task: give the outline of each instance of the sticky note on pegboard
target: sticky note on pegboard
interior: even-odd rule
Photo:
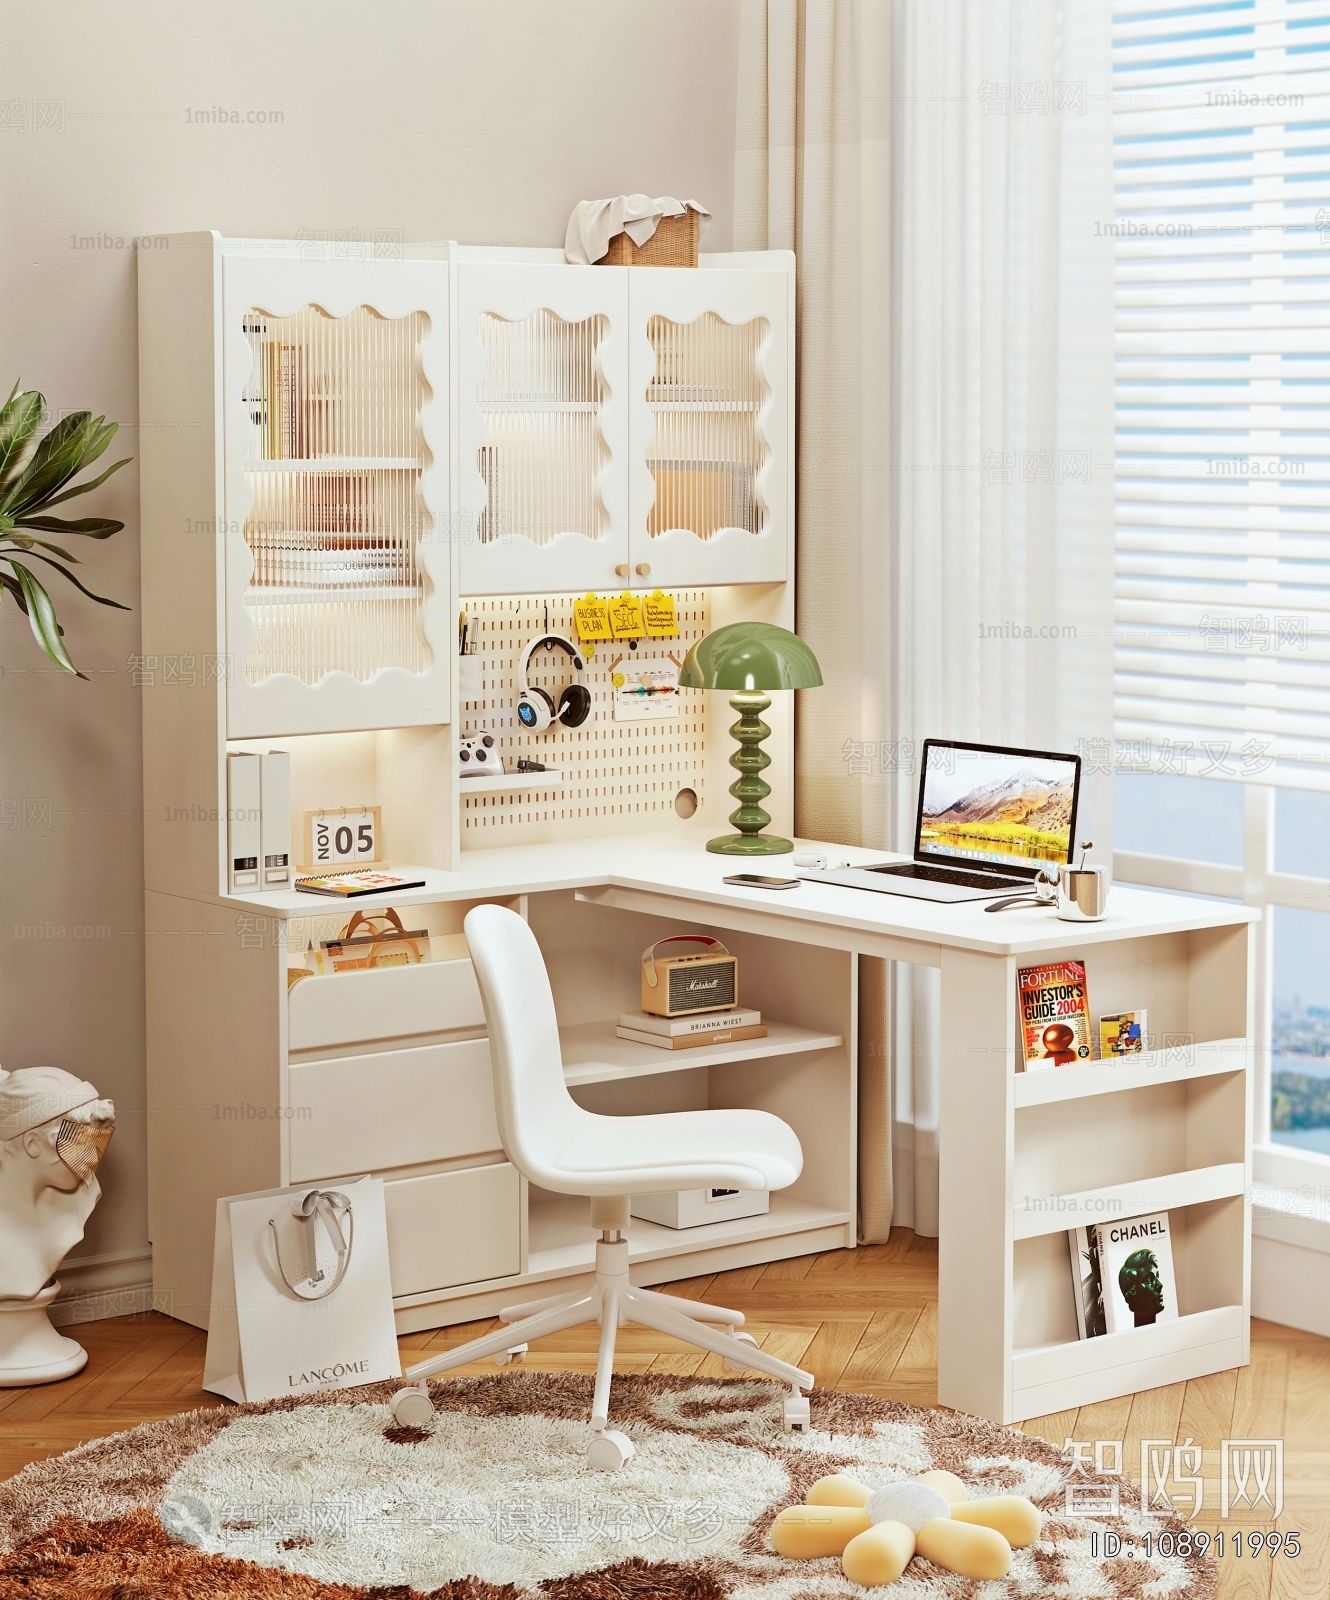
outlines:
[[[596,594],[588,592],[583,598],[574,602],[575,627],[579,638],[583,643],[610,642],[615,636],[610,623],[609,602]]]
[[[609,616],[614,640],[642,639],[646,633],[643,618],[642,606],[639,599],[626,591],[609,603]]]
[[[657,590],[641,599],[643,620],[647,636],[655,638],[677,637],[678,631],[674,597]]]

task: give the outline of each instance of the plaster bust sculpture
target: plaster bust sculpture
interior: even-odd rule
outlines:
[[[87,1353],[75,1342],[59,1335],[48,1321],[47,1309],[60,1290],[54,1276],[66,1254],[82,1239],[86,1221],[102,1195],[95,1172],[114,1130],[114,1106],[90,1084],[59,1068],[41,1066],[0,1074],[0,1283],[0,1387],[57,1380],[82,1369]]]

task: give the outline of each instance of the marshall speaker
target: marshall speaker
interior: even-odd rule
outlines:
[[[641,1006],[643,1011],[659,1016],[672,1017],[696,1012],[731,1009],[738,1003],[737,960],[718,939],[703,935],[678,935],[657,942],[643,951],[641,975]],[[705,951],[658,958],[656,953],[665,946],[677,943],[706,946]]]

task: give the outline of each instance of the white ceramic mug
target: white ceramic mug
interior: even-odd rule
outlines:
[[[1075,922],[1101,920],[1106,914],[1110,885],[1110,872],[1106,866],[1074,866],[1066,864],[1059,868],[1058,875],[1056,916],[1061,919]]]

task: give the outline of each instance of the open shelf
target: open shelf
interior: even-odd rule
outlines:
[[[268,472],[331,473],[354,471],[422,471],[426,463],[414,458],[400,457],[293,457],[289,458],[255,459],[247,463],[244,469],[247,473]]]
[[[767,1036],[719,1044],[698,1046],[680,1050],[669,1050],[617,1037],[615,1019],[561,1027],[560,1036],[566,1082],[571,1086],[625,1079],[839,1047],[843,1036],[778,1022],[769,1022]]]
[[[633,1217],[628,1233],[630,1263],[638,1263],[716,1246],[738,1244],[851,1223],[853,1214],[803,1202],[779,1192],[772,1195],[768,1214],[728,1220],[676,1230]],[[589,1201],[579,1196],[545,1196],[529,1205],[529,1275],[551,1274],[593,1267],[596,1243],[589,1219]]]
[[[330,584],[318,587],[259,586],[247,588],[245,598],[246,606],[326,604],[336,602],[398,600],[420,601],[424,592],[421,585]]]
[[[1017,1109],[1136,1089],[1153,1085],[1245,1070],[1249,1064],[1247,1041],[1240,1036],[1151,1052],[1116,1060],[1097,1060],[1064,1067],[1017,1073],[1014,1085],[1014,1103]]]
[[[464,797],[471,794],[504,793],[562,787],[563,780],[561,769],[553,768],[540,772],[508,772],[502,778],[458,779],[459,794]]]
[[[1246,1186],[1246,1167],[1244,1162],[1231,1162],[1073,1193],[1028,1197],[1017,1202],[1013,1211],[1014,1239],[1029,1239],[1066,1231],[1074,1227],[1132,1217],[1242,1195]]]
[[[1016,1348],[1012,1355],[1013,1408],[1016,1420],[1052,1413],[1073,1405],[1084,1405],[1229,1368],[1245,1363],[1246,1317],[1242,1304],[1226,1304],[1153,1325],[1090,1339]]]

